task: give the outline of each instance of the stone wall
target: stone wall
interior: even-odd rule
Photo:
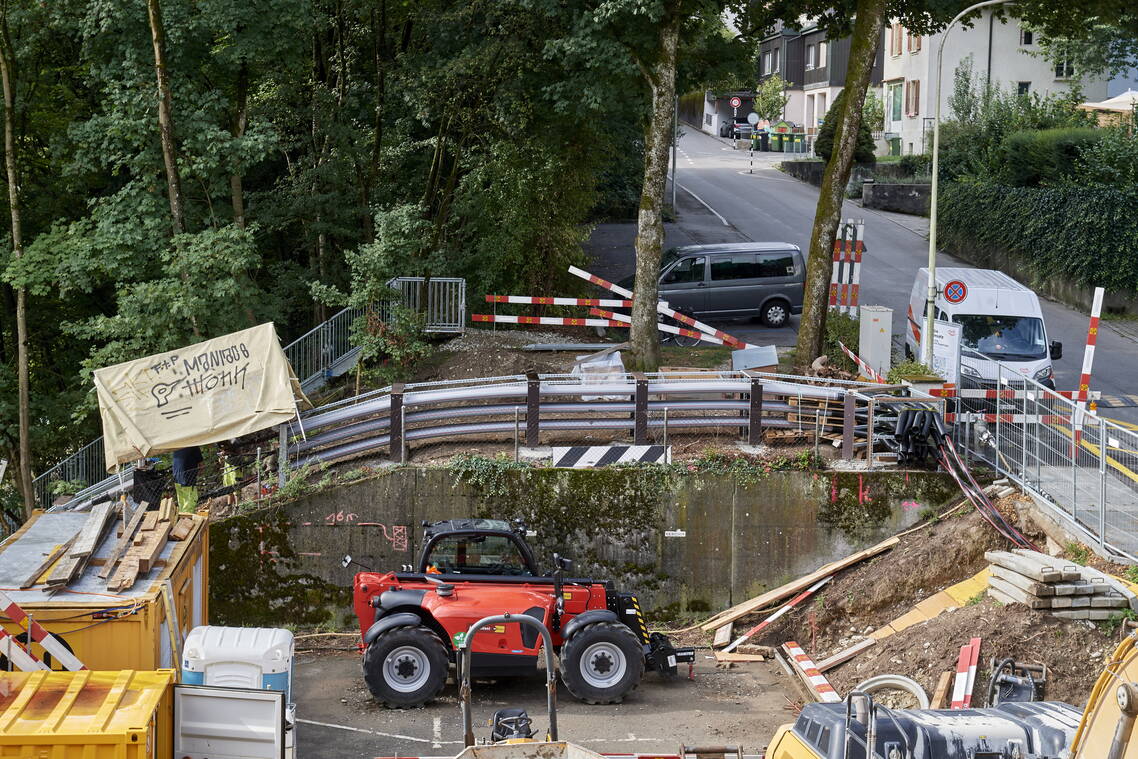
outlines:
[[[575,576],[612,579],[619,588],[638,592],[646,609],[669,607],[698,612],[726,607],[876,542],[917,521],[924,507],[941,507],[957,494],[947,476],[925,472],[852,473],[777,471],[761,477],[683,473],[679,466],[580,470],[533,469],[504,471],[472,478],[444,468],[403,467],[373,478],[214,523],[211,542],[211,610],[214,624],[345,624],[351,620],[350,587],[355,567],[342,569],[339,558],[346,552],[368,567],[396,570],[415,561],[423,521],[470,516],[524,519],[538,534],[529,539],[541,564],[547,567],[555,550],[576,560]]]
[[[882,210],[924,216],[928,216],[931,191],[931,184],[897,184],[869,181],[862,183],[862,206]]]

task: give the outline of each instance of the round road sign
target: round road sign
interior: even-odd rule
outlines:
[[[740,98],[736,96],[731,98],[729,102],[730,102],[731,107],[736,108],[740,107],[742,102]]]
[[[756,125],[759,121],[759,117],[757,113],[751,111],[747,117],[748,122],[752,125]]]
[[[960,280],[952,280],[945,285],[943,292],[946,301],[953,304],[958,304],[964,301],[967,296],[967,286]]]

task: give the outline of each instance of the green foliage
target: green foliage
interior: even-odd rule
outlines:
[[[1063,186],[1040,188],[1014,188],[987,182],[969,181],[942,184],[939,208],[942,241],[949,248],[967,249],[981,255],[997,251],[1013,255],[1042,277],[1058,277],[1082,286],[1103,286],[1110,290],[1131,293],[1138,292],[1138,261],[1133,254],[1131,241],[1138,238],[1138,219],[1132,211],[1138,206],[1138,185]]]
[[[1075,172],[1077,162],[1083,153],[1093,148],[1100,141],[1103,131],[1086,127],[1078,128],[1068,127],[1043,130],[1031,130],[1015,132],[1006,136],[1001,144],[1003,169],[1001,178],[1006,184],[1019,187],[1029,187],[1058,184],[1071,178]]]
[[[804,450],[791,457],[783,456],[771,459],[757,457],[739,452],[708,451],[692,462],[678,465],[681,471],[730,477],[741,485],[746,486],[757,484],[773,472],[790,470],[809,471],[821,468],[822,462],[809,450]]]
[[[786,105],[789,100],[789,96],[786,91],[790,87],[789,83],[776,73],[761,82],[755,90],[753,109],[760,119],[774,123],[781,119]]]
[[[898,164],[902,171],[911,176],[915,177],[926,178],[931,175],[931,156],[927,154],[907,154],[899,157]]]
[[[986,591],[981,591],[971,597],[966,601],[965,606],[972,606],[981,604],[984,600],[986,596]]]
[[[1138,584],[1138,565],[1129,565],[1123,571],[1123,577],[1129,582]]]
[[[1100,138],[1094,143],[1083,148],[1075,162],[1074,183],[1084,185],[1131,186],[1138,184],[1138,134],[1127,128],[1099,129]]]
[[[1080,566],[1086,566],[1092,555],[1090,549],[1086,546],[1073,540],[1064,545],[1064,556]]]
[[[918,517],[922,522],[927,521],[935,523],[940,520],[940,515],[937,509],[932,506],[926,506],[920,510]]]
[[[885,112],[884,103],[876,88],[871,87],[867,89],[862,111],[862,122],[871,132],[883,130],[885,122]]]
[[[905,360],[892,366],[886,377],[887,381],[891,384],[899,383],[902,379],[915,376],[927,376],[932,374],[932,370],[927,365],[915,360]]]
[[[505,498],[509,491],[508,472],[531,468],[529,464],[524,462],[515,462],[513,458],[503,453],[491,458],[470,454],[461,453],[453,458],[447,465],[448,469],[455,473],[455,482],[470,485],[478,489],[487,499]]]
[[[845,106],[845,89],[834,100],[819,129],[815,141],[815,153],[828,162],[833,149],[834,132],[838,121]],[[869,125],[863,117],[860,125],[854,153],[854,162],[861,164],[873,163],[875,159],[875,147]]]
[[[860,333],[859,322],[851,316],[834,311],[830,311],[826,316],[825,335],[823,346],[824,354],[829,357],[829,365],[851,372],[857,372],[857,366],[842,350],[839,343],[843,344],[857,355],[859,351]]]
[[[1122,628],[1125,621],[1138,621],[1138,613],[1129,608],[1113,614],[1106,620],[1096,624],[1103,633],[1111,637],[1116,636]]]

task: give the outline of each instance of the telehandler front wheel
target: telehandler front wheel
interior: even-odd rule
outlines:
[[[363,660],[364,679],[375,698],[389,708],[402,708],[422,705],[438,696],[445,684],[449,667],[449,658],[444,644],[434,632],[424,625],[396,627],[381,634],[366,649]]]
[[[591,704],[620,703],[627,694],[639,685],[644,666],[643,653],[638,639],[631,629],[621,623],[597,622],[583,627],[562,647],[560,668],[562,679],[568,690],[578,699]]]

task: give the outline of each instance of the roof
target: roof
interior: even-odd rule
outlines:
[[[673,252],[683,255],[697,253],[735,252],[758,252],[789,249],[798,251],[801,249],[796,245],[785,242],[742,242],[738,243],[722,243],[684,246],[675,248]]]
[[[936,271],[936,284],[941,287],[954,280],[963,280],[971,290],[998,290],[1022,292],[1034,292],[1004,273],[996,270],[946,267],[938,267]],[[927,272],[927,268],[922,268],[922,272]]]

